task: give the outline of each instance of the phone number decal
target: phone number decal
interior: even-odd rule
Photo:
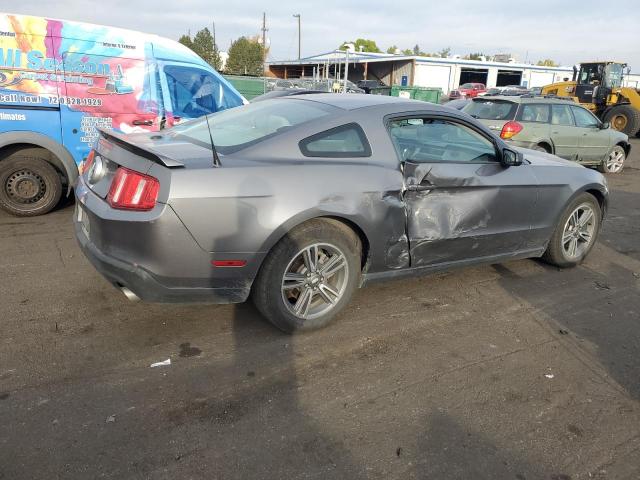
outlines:
[[[48,98],[51,104],[57,104],[71,106],[85,106],[98,107],[102,106],[102,100],[95,98],[66,97],[57,97],[53,96]]]

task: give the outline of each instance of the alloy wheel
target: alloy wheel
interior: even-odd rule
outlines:
[[[342,297],[348,284],[348,264],[345,254],[337,247],[327,243],[315,243],[299,251],[289,263],[284,273],[281,285],[282,297],[287,309],[298,318],[311,319],[324,315],[336,305]]]
[[[624,151],[620,148],[614,148],[607,157],[606,162],[607,171],[614,173],[621,171],[624,165],[625,155]]]
[[[596,228],[596,215],[591,205],[585,203],[580,205],[572,212],[567,221],[564,228],[562,238],[562,249],[565,256],[568,260],[574,260],[580,258],[587,253],[593,241]]]

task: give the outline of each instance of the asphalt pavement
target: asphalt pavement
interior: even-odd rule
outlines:
[[[531,259],[376,285],[360,290],[338,321],[323,331],[291,337],[282,334],[262,320],[251,305],[189,306],[130,303],[95,272],[76,245],[71,226],[72,203],[44,217],[22,219],[0,214],[0,479],[420,479],[639,479],[640,467],[640,140],[634,139],[632,155],[623,174],[609,176],[611,204],[599,243],[582,267],[562,271]],[[169,359],[171,365],[149,366]]]

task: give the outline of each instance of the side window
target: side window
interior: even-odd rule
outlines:
[[[543,104],[523,104],[519,112],[518,120],[525,122],[549,123],[549,105]]]
[[[172,65],[164,66],[164,72],[167,82],[174,115],[180,117],[195,118],[224,109],[241,105],[241,99],[235,95],[211,73],[201,68]]]
[[[421,163],[441,162],[462,163],[481,163],[496,161],[496,153],[494,144],[486,137],[465,125],[446,120],[422,118],[410,118],[390,121],[389,129],[393,143],[403,160]]]
[[[300,142],[300,148],[303,154],[308,157],[330,157],[334,158],[357,157],[367,157],[371,156],[371,149],[368,141],[361,127],[357,124],[351,123],[328,130],[314,135],[305,139]]]
[[[552,113],[551,124],[555,125],[572,126],[574,125],[573,118],[570,109],[569,105],[551,105]]]
[[[599,122],[595,116],[594,116],[588,111],[580,107],[571,106],[573,113],[575,118],[576,126],[586,128],[593,127],[597,127],[599,124]]]

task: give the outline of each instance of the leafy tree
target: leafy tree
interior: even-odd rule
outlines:
[[[446,47],[448,48],[444,48],[438,52],[437,51],[437,56],[441,57],[442,58],[448,58],[450,54],[451,50],[450,47]]]
[[[208,28],[204,28],[196,33],[193,39],[193,45],[192,50],[202,58],[214,68],[217,70],[221,70],[222,63],[217,46],[211,33]]]
[[[464,59],[469,60],[481,60],[481,57],[487,57],[482,53],[471,53],[469,54],[464,56]]]
[[[228,57],[226,65],[226,71],[231,74],[248,75],[258,76],[263,75],[263,60],[264,50],[262,45],[254,38],[248,38],[243,36],[234,41],[231,45],[228,51]]]
[[[538,67],[539,66],[542,66],[557,67],[558,65],[554,60],[550,59],[544,59],[546,60],[541,60],[537,62]]]
[[[395,45],[391,45],[387,50],[386,53],[391,54],[395,54],[398,49],[399,48]]]
[[[193,50],[193,42],[190,36],[188,35],[182,35],[178,40],[178,42],[184,45],[190,49]]]
[[[414,53],[415,52],[411,49],[404,49],[403,51],[402,49],[402,54],[405,55],[413,55]]]
[[[353,43],[355,47],[355,51],[359,52],[361,46],[363,52],[381,53],[381,51],[378,47],[375,41],[373,40],[359,38],[354,41],[346,41],[341,45],[340,50],[346,50],[346,44]]]
[[[222,62],[220,57],[218,48],[208,28],[204,28],[196,33],[193,39],[188,35],[182,35],[178,40],[178,42],[186,46],[208,63],[216,70],[220,70],[222,66]]]
[[[413,53],[415,55],[420,55],[421,53],[420,47],[417,43],[413,48],[412,54]]]

